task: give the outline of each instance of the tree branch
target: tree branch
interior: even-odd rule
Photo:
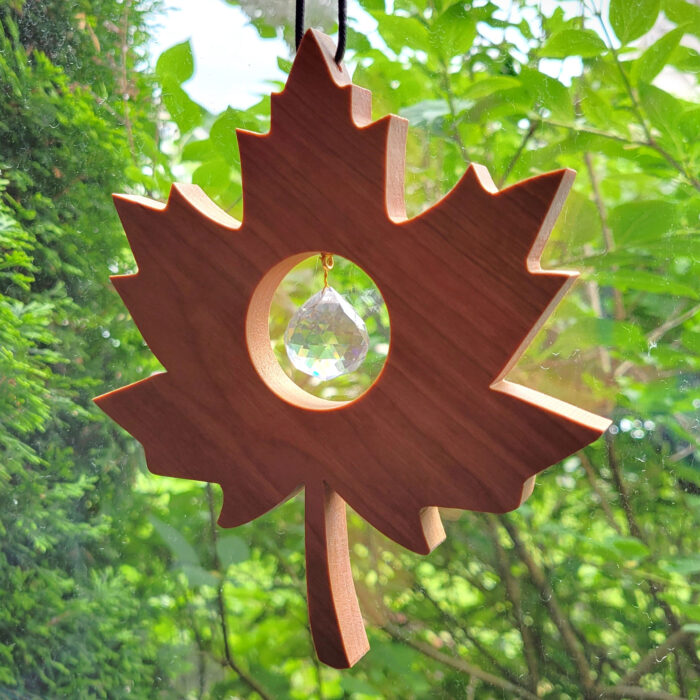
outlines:
[[[598,19],[608,43],[608,47],[613,57],[631,102],[633,110],[643,131],[646,138],[646,144],[660,155],[676,170],[687,179],[694,188],[700,191],[700,181],[688,172],[685,166],[676,159],[656,142],[642,112],[640,103],[621,62],[599,8],[594,6],[594,13]]]
[[[700,310],[700,304],[697,304],[679,315],[669,319],[653,330],[647,335],[647,339],[650,344],[657,343],[666,333],[682,324],[696,315]],[[614,373],[615,378],[625,375],[636,364],[628,360],[619,364]]]
[[[122,20],[122,26],[120,30],[120,35],[121,47],[120,45],[121,73],[119,79],[119,88],[121,93],[124,112],[124,125],[126,130],[130,153],[135,164],[137,164],[137,160],[133,129],[130,116],[129,101],[128,61],[129,45],[129,16],[132,0],[126,0],[124,3],[124,10]]]
[[[393,626],[386,626],[382,628],[394,639],[403,643],[415,649],[426,656],[460,672],[482,681],[492,686],[509,692],[520,698],[528,700],[538,700],[536,696],[529,691],[507,680],[494,675],[462,659],[445,654],[429,644],[409,638]]]
[[[597,495],[599,499],[601,508],[602,508],[610,525],[618,534],[622,534],[622,531],[614,516],[613,512],[608,501],[608,497],[603,493],[599,486],[597,476],[591,462],[588,458],[585,452],[581,451],[578,456],[585,471],[590,484]]]
[[[648,690],[634,686],[624,686],[620,685],[609,688],[596,688],[597,698],[614,698],[648,700],[687,700],[679,696],[664,691],[652,690]]]
[[[643,130],[648,142],[651,143],[652,137],[650,130],[642,113],[640,105],[628,77],[620,60],[618,52],[615,48],[611,37],[602,16],[600,9],[596,7],[594,12],[599,21],[604,35],[607,40],[608,47],[613,57],[631,102],[633,110],[638,121]]]
[[[592,158],[590,152],[584,152],[584,160],[590,180],[595,202],[599,215],[606,252],[612,252],[615,248],[615,244],[612,232],[608,223],[607,213],[600,189],[598,180],[593,167]],[[621,320],[625,318],[625,311],[623,303],[622,295],[619,289],[613,287],[613,296],[615,304],[615,319]]]
[[[497,184],[498,188],[501,189],[507,180],[517,162],[521,156],[528,143],[535,133],[540,124],[540,121],[531,121],[530,125],[523,138],[517,150],[509,162],[503,174]]]
[[[470,643],[484,656],[490,661],[494,668],[498,670],[506,679],[515,684],[517,680],[506,667],[503,666],[473,635],[469,634],[465,627],[448,612],[443,609],[438,602],[429,593],[423,586],[417,584],[416,589],[436,610],[442,618],[444,622],[449,625],[449,631],[454,639],[454,634],[453,630],[459,630],[463,639]]]
[[[593,167],[591,155],[587,150],[584,154],[584,160],[587,170],[593,193],[595,202],[601,222],[602,231],[606,252],[614,251],[615,245],[613,236],[608,224],[607,213],[603,201],[598,181]]]
[[[250,689],[256,692],[265,700],[273,700],[257,681],[239,666],[234,659],[230,647],[228,638],[229,634],[223,589],[224,585],[224,577],[222,572],[220,581],[217,587],[217,602],[224,647],[224,656],[228,665]],[[206,489],[210,520],[210,532],[212,545],[214,566],[217,571],[221,572],[221,564],[217,549],[217,529],[213,492],[210,482],[206,482]]]
[[[614,438],[607,432],[605,438],[609,465],[620,499],[627,520],[630,533],[644,544],[649,546],[647,541],[634,515],[622,477],[621,470],[614,449]],[[652,597],[656,605],[661,608],[671,629],[675,632],[681,630],[681,624],[668,602],[662,599],[659,594],[663,590],[661,586],[649,578],[647,582]],[[700,660],[691,642],[687,639],[682,639],[681,643],[696,673],[700,674]]]
[[[578,124],[569,124],[550,119],[542,119],[541,123],[558,128],[562,128],[577,133],[585,133],[616,141],[623,144],[647,147],[652,149],[660,155],[681,175],[686,179],[691,186],[700,192],[700,180],[699,180],[686,171],[685,167],[666,151],[653,139],[649,141],[645,140],[633,139],[592,127],[589,127]],[[533,119],[539,118],[533,115]]]
[[[514,525],[507,518],[502,517],[501,522],[508,533],[520,558],[526,566],[533,582],[538,590],[549,612],[551,618],[558,630],[565,646],[576,667],[582,687],[586,698],[593,698],[594,680],[592,671],[584,654],[572,625],[564,613],[544,573],[534,560],[521,539]]]
[[[535,644],[529,629],[525,624],[522,609],[520,592],[518,584],[511,572],[508,557],[500,542],[498,532],[498,520],[493,514],[487,514],[487,524],[496,553],[498,570],[505,584],[506,592],[511,604],[521,637],[524,655],[528,669],[530,690],[536,695],[539,675]]]
[[[647,543],[646,538],[643,534],[641,528],[637,522],[631,507],[629,497],[622,476],[620,467],[614,449],[614,438],[609,432],[605,434],[605,440],[609,466],[612,474],[614,483],[627,521],[630,534],[637,538],[646,545]]]
[[[682,697],[689,696],[686,687],[685,680],[679,654],[676,651],[673,655],[674,669],[676,677],[676,681],[678,685],[679,692]]]
[[[460,149],[463,159],[468,162],[471,162],[465,145],[460,134],[457,121],[457,112],[454,100],[454,95],[450,83],[448,66],[443,59],[441,60],[443,87],[446,96],[451,118],[451,124],[454,138]]]
[[[616,141],[628,145],[648,146],[645,141],[635,140],[616,134],[592,127],[589,127],[578,124],[569,124],[548,118],[546,119],[541,119],[541,123],[547,125],[572,131],[579,133],[585,133]]]
[[[674,649],[692,636],[690,633],[681,629],[672,633],[662,644],[648,652],[646,656],[642,658],[638,665],[622,679],[621,685],[635,685],[645,675],[653,671],[655,665],[661,663]]]

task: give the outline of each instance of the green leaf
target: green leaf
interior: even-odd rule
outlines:
[[[357,31],[351,27],[347,27],[347,47],[354,52],[359,53],[364,53],[370,51],[372,47],[369,40],[365,34]]]
[[[648,346],[647,340],[639,327],[635,324],[608,319],[588,317],[580,319],[560,333],[549,349],[550,354],[560,354],[567,359],[583,347],[597,346],[616,349],[629,352],[644,352]]]
[[[679,125],[681,131],[688,143],[694,143],[700,139],[700,108],[685,111],[683,117]]]
[[[428,51],[431,45],[429,30],[416,18],[397,15],[391,15],[383,18],[378,27],[378,31],[388,46],[394,53],[399,54],[405,47],[415,51],[419,50]]]
[[[674,142],[681,136],[677,132],[677,125],[685,110],[685,106],[681,101],[665,91],[660,89],[653,85],[642,84],[639,88],[640,101],[652,125]]]
[[[205,162],[196,169],[192,176],[192,182],[200,186],[207,194],[210,198],[215,198],[222,194],[230,186],[231,172],[231,165],[221,157],[216,158]]]
[[[198,564],[184,563],[177,566],[186,576],[191,586],[195,587],[205,585],[216,588],[219,584],[219,579],[212,572],[208,571]]]
[[[688,623],[682,626],[683,631],[684,631],[696,634],[700,634],[700,623]]]
[[[343,674],[340,679],[341,687],[346,693],[363,695],[372,697],[374,696],[381,695],[377,688],[371,685],[366,681],[361,678],[351,676],[347,674]]]
[[[686,31],[682,28],[678,28],[666,34],[648,48],[634,63],[632,70],[632,77],[635,82],[651,82],[666,64],[679,43]]]
[[[643,543],[636,538],[617,536],[610,539],[612,546],[624,556],[629,559],[642,559],[646,557],[650,554],[649,548]]]
[[[471,48],[477,33],[476,22],[467,6],[460,2],[452,5],[439,15],[430,27],[430,43],[434,51],[448,60],[455,56],[467,53]]]
[[[386,11],[385,6],[385,0],[359,0],[360,6],[369,13],[373,15],[378,12],[381,15],[385,14]]]
[[[229,107],[219,115],[212,125],[210,132],[210,136],[215,144],[222,146],[231,143],[236,140],[235,129],[245,129],[256,132],[260,132],[261,124],[258,116],[249,110],[243,111]]]
[[[593,276],[600,285],[612,286],[622,291],[633,290],[645,291],[649,293],[669,295],[696,299],[700,294],[698,289],[684,283],[672,280],[668,276],[640,270],[599,270]]]
[[[154,529],[172,552],[176,563],[181,565],[184,564],[199,566],[199,558],[195,550],[178,530],[153,515],[148,517]]]
[[[686,348],[690,350],[697,355],[700,356],[700,332],[697,332],[689,330],[685,330],[681,336],[681,340],[683,344]]]
[[[599,212],[593,201],[576,190],[572,190],[567,198],[555,226],[552,238],[552,243],[562,240],[568,253],[575,249],[581,250],[584,245],[593,241],[600,241],[602,237],[602,230]]]
[[[163,78],[162,83],[162,99],[170,115],[177,125],[182,135],[188,133],[201,124],[202,122],[204,111],[201,106],[194,102],[189,96],[172,77],[168,76]]]
[[[518,78],[506,76],[494,76],[481,79],[471,84],[461,93],[464,98],[468,98],[476,100],[486,97],[496,92],[500,92],[521,86]]]
[[[697,6],[684,0],[664,0],[663,10],[669,20],[679,25],[688,23],[693,27],[693,31],[696,32],[700,29],[700,7]]]
[[[203,139],[205,140],[192,141],[186,144],[182,151],[182,160],[195,161],[203,162],[216,156],[211,139]]]
[[[680,574],[685,576],[700,573],[700,555],[693,555],[695,556],[683,557],[679,557],[666,561],[661,564],[662,568],[666,571]]]
[[[255,27],[261,38],[268,39],[274,39],[277,35],[277,28],[266,21],[265,17],[255,17],[250,20],[250,24]]]
[[[210,139],[212,143],[212,150],[216,153],[218,158],[222,159],[232,164],[240,164],[240,158],[236,133],[236,128],[244,128],[254,125],[257,127],[257,120],[253,119],[247,118],[238,111],[229,107],[219,116],[213,124],[210,130]]]
[[[161,54],[158,59],[156,65],[156,75],[162,80],[167,78],[181,84],[190,78],[194,73],[194,62],[190,40],[187,40],[168,49]]]
[[[672,53],[668,63],[681,71],[681,72],[695,74],[700,73],[700,53],[695,49],[679,44]],[[697,30],[693,33],[700,36],[700,23]],[[684,25],[684,27],[688,32],[691,25]]]
[[[598,56],[606,51],[606,45],[597,33],[589,29],[564,29],[552,35],[540,50],[539,55],[543,57],[556,58],[565,58],[569,56],[580,56],[584,58]]]
[[[224,570],[230,565],[242,562],[249,558],[249,548],[246,542],[240,536],[233,534],[227,534],[218,537],[216,546],[219,559]]]
[[[610,210],[608,220],[615,242],[620,245],[640,245],[644,243],[654,241],[675,230],[678,224],[678,209],[674,203],[664,200],[629,201]]]
[[[642,36],[654,26],[660,10],[660,0],[610,0],[609,15],[609,22],[621,43],[626,44]]]
[[[571,96],[568,88],[555,78],[546,75],[538,71],[523,67],[520,73],[520,80],[531,98],[531,103],[527,106],[532,110],[547,109],[557,119],[570,122],[574,117],[574,111]]]
[[[429,125],[436,120],[444,117],[450,113],[450,109],[446,100],[438,99],[440,100],[425,100],[400,110],[400,115],[409,120],[412,126],[420,127]]]

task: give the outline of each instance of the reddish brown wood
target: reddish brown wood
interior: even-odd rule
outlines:
[[[137,325],[166,372],[97,398],[98,405],[142,443],[152,473],[220,483],[225,496],[219,523],[228,528],[256,518],[305,486],[307,495],[307,573],[311,621],[319,658],[336,667],[350,666],[368,649],[348,560],[345,501],[384,534],[413,551],[427,554],[445,537],[436,506],[502,513],[515,508],[531,493],[535,474],[597,438],[609,424],[605,419],[507,380],[508,372],[574,279],[577,273],[540,270],[539,256],[573,179],[570,169],[549,173],[498,192],[485,168],[472,164],[452,191],[420,216],[406,220],[403,202],[404,144],[408,122],[394,115],[371,123],[369,92],[351,84],[347,71],[333,63],[334,46],[326,36],[310,30],[305,37],[284,91],[272,97],[272,128],[267,135],[238,131],[243,176],[244,218],[241,224],[220,210],[195,186],[174,184],[167,205],[123,194],[114,198],[139,267],[136,275],[112,278]],[[274,358],[268,334],[269,305],[277,285],[297,263],[323,250],[345,257],[360,265],[378,284],[391,315],[391,354],[377,383],[357,401],[341,404],[310,396],[289,380]]]
[[[325,483],[308,483],[305,488],[306,520],[306,551],[308,602],[309,616],[315,644],[319,656],[325,663],[337,668],[350,667],[365,654],[369,646],[357,598],[355,594],[349,558],[346,513],[346,506],[342,498]]]

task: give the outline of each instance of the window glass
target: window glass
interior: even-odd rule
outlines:
[[[427,557],[409,553],[348,510],[351,567],[372,650],[352,670],[340,671],[321,665],[314,654],[306,607],[303,491],[251,523],[230,530],[216,525],[222,497],[218,485],[154,475],[147,470],[142,447],[91,403],[93,397],[163,371],[108,278],[138,269],[109,194],[120,191],[165,202],[172,181],[195,183],[230,217],[246,216],[236,128],[263,133],[270,127],[270,92],[281,90],[293,58],[294,2],[105,0],[8,0],[0,3],[0,696],[12,698],[572,698],[691,698],[700,696],[700,470],[698,459],[700,392],[700,108],[698,101],[700,5],[684,0],[547,1],[358,0],[349,4],[346,63],[356,84],[373,92],[373,118],[395,113],[409,119],[405,187],[407,214],[414,217],[449,192],[472,161],[486,165],[499,189],[548,171],[572,167],[578,175],[542,258],[542,267],[582,273],[509,375],[509,379],[612,419],[605,437],[543,472],[528,502],[507,515],[442,510],[447,540]],[[278,352],[286,321],[274,313],[295,308],[319,289],[319,275],[303,274],[276,296],[271,336]],[[374,325],[374,359],[359,369],[352,386],[368,387],[388,341],[388,318],[381,308],[366,315]],[[336,3],[308,3],[306,23],[336,37]],[[360,305],[374,294],[369,279],[357,272],[344,291]],[[324,389],[343,400],[350,379]]]

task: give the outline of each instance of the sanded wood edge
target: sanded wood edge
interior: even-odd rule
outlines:
[[[353,582],[349,556],[346,511],[346,505],[342,498],[323,482],[307,484],[305,489],[306,573],[309,616],[313,639],[318,657],[323,663],[336,668],[350,668],[370,649]]]
[[[274,394],[285,402],[297,407],[315,411],[336,410],[348,405],[351,401],[335,401],[319,398],[305,391],[291,380],[285,373],[278,361],[271,346],[269,334],[269,316],[272,299],[277,288],[288,273],[297,265],[310,257],[318,254],[318,252],[305,252],[287,258],[281,261],[265,274],[257,286],[250,300],[246,320],[246,342],[250,360],[261,379]]]
[[[542,271],[540,262],[542,253],[557,219],[561,211],[576,176],[576,171],[568,168],[558,170],[533,177],[520,182],[512,187],[520,190],[539,189],[543,180],[560,178],[559,184],[552,199],[543,222],[527,257],[527,267],[530,272],[535,273],[544,272],[550,274],[565,274],[565,271],[557,270]],[[499,194],[506,194],[510,188],[504,190]],[[571,276],[579,274],[574,272],[567,272]]]
[[[558,416],[568,421],[582,426],[599,435],[605,432],[613,422],[609,419],[605,418],[581,408],[519,384],[502,380],[491,385],[491,389],[525,402]]]
[[[420,521],[424,536],[426,549],[419,553],[427,554],[431,552],[446,539],[446,533],[440,515],[438,506],[429,506],[423,508],[420,512]]]
[[[190,210],[206,220],[207,219],[220,226],[235,231],[240,228],[241,223],[218,206],[198,185],[185,183],[172,183],[166,203],[138,195],[114,193],[112,197],[116,208],[128,237],[130,219],[134,210],[145,209],[166,214],[171,214],[179,208]]]

